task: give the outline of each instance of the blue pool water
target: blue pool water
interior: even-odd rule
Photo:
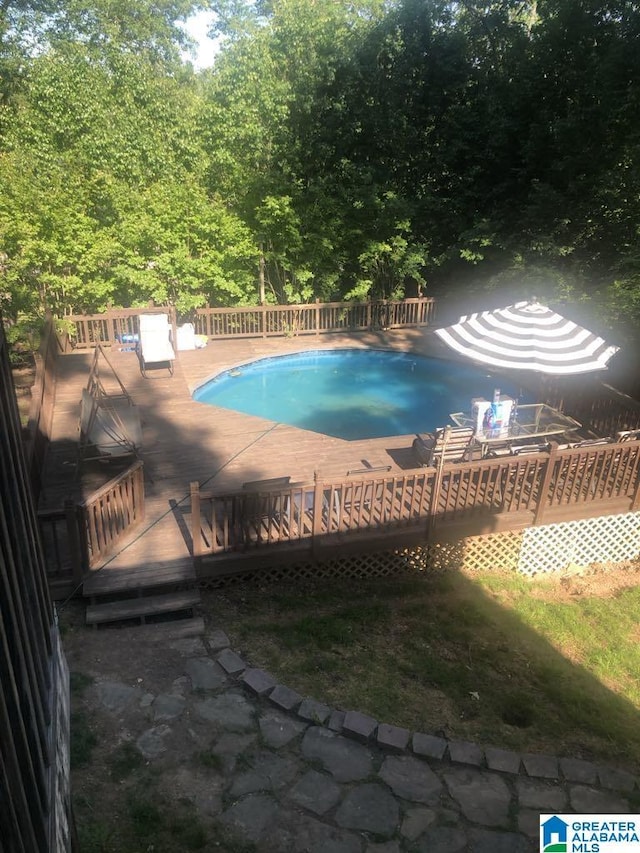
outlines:
[[[471,409],[471,397],[492,398],[494,387],[500,387],[502,394],[517,398],[521,388],[506,384],[505,379],[480,369],[443,360],[387,351],[340,349],[327,351],[314,351],[261,359],[222,373],[196,390],[193,396],[197,401],[254,415],[347,440],[364,439],[425,432],[450,423],[449,413]]]

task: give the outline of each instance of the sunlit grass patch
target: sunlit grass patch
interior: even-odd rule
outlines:
[[[583,583],[579,595],[555,579],[532,580],[514,575],[449,573],[438,576],[292,587],[248,585],[223,593],[219,620],[229,631],[234,642],[252,662],[270,670],[281,680],[302,693],[341,708],[362,710],[378,719],[420,731],[440,731],[450,737],[481,741],[522,750],[543,751],[624,763],[640,760],[640,654],[636,636],[640,613],[640,587],[624,589],[614,594],[590,594]]]

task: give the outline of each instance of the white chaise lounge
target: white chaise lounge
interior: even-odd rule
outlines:
[[[169,323],[167,314],[142,314],[139,318],[139,342],[137,347],[141,373],[146,379],[146,371],[150,368],[167,368],[173,376],[175,354],[170,337],[171,327]]]

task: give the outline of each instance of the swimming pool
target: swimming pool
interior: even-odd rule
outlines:
[[[472,396],[492,399],[494,387],[500,387],[502,393],[514,397],[519,395],[521,389],[507,383],[504,378],[481,369],[439,359],[381,350],[339,349],[306,352],[260,359],[224,372],[197,388],[192,397],[197,401],[254,415],[347,440],[365,439],[424,432],[450,423],[449,413],[470,409]]]

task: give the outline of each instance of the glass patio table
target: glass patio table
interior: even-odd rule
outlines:
[[[475,439],[482,449],[482,456],[485,456],[492,446],[499,445],[509,446],[515,443],[531,443],[538,439],[548,438],[577,430],[582,426],[578,421],[546,404],[536,403],[519,405],[514,416],[506,428],[476,430]],[[476,418],[469,412],[458,412],[450,414],[451,421],[458,427],[476,427]]]

